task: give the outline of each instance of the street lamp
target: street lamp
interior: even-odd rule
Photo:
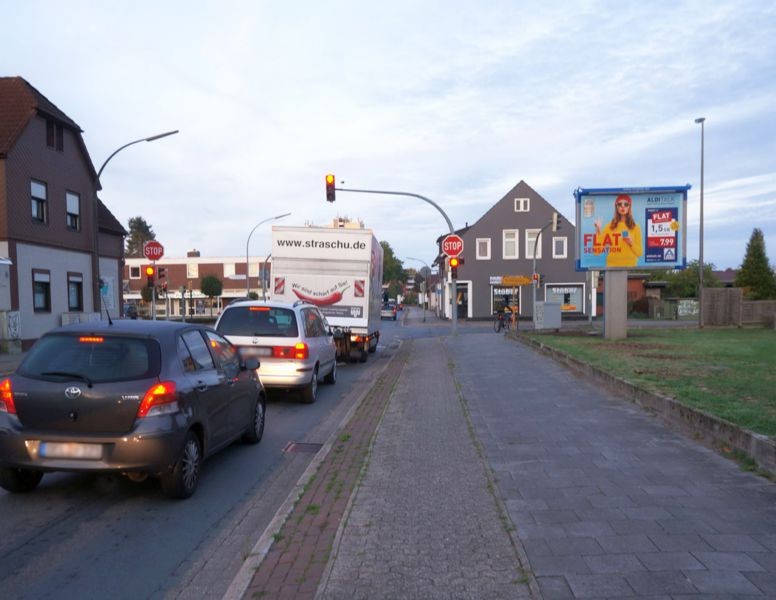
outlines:
[[[704,129],[705,117],[695,118],[695,124],[701,124],[701,156],[700,187],[700,216],[699,239],[699,288],[698,292],[699,298],[699,328],[703,328],[703,294],[704,260],[703,256],[704,236],[704,136],[705,132]]]
[[[248,297],[250,293],[249,284],[249,244],[251,237],[255,231],[259,226],[263,224],[271,221],[280,219],[290,215],[292,213],[287,213],[265,219],[256,224],[249,234],[246,244],[246,297]]]
[[[95,200],[93,208],[94,231],[95,235],[94,240],[94,264],[93,271],[98,276],[94,277],[93,290],[93,298],[100,298],[100,305],[102,302],[99,287],[99,251],[98,244],[99,240],[98,227],[99,210],[98,209],[98,201],[95,188]],[[179,133],[179,130],[174,130],[133,141],[123,145],[114,151],[103,163],[97,173],[97,184],[101,187],[101,175],[106,166],[114,156],[124,149],[130,146],[144,141],[150,142]],[[154,310],[156,300],[154,295],[152,306]]]
[[[427,321],[426,320],[425,311],[425,305],[428,288],[426,281],[423,281],[424,291],[422,305],[423,322]],[[411,257],[407,257],[406,256],[407,260],[411,260],[419,262],[423,264],[428,269],[428,273],[430,276],[431,270],[428,264],[424,261],[420,259]]]

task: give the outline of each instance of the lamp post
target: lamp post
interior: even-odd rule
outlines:
[[[424,323],[426,321],[425,310],[426,295],[428,290],[428,287],[424,279],[423,283],[424,287],[424,294],[422,305],[422,314],[423,316],[422,319]],[[428,273],[430,276],[431,270],[428,264],[424,261],[420,259],[411,257],[406,257],[407,259],[419,262],[423,264],[428,269]]]
[[[93,209],[94,231],[94,256],[93,260],[94,264],[93,270],[95,274],[93,288],[93,297],[100,298],[101,305],[101,296],[99,286],[99,252],[98,243],[99,239],[98,228],[98,217],[99,219],[98,200],[95,189],[95,199]],[[97,184],[101,190],[101,175],[106,166],[114,156],[124,149],[130,146],[144,141],[150,142],[179,133],[179,130],[174,130],[132,141],[123,145],[115,150],[103,163],[97,173]],[[152,308],[155,308],[155,294],[154,292]]]
[[[705,131],[704,129],[705,117],[695,118],[695,123],[701,125],[701,140],[700,201],[700,215],[699,238],[699,288],[698,292],[699,298],[699,328],[703,328],[703,293],[704,261],[703,253],[704,241],[704,137]]]
[[[251,237],[255,231],[259,226],[263,224],[271,221],[280,219],[290,215],[292,213],[286,213],[280,215],[268,218],[261,221],[254,226],[249,235],[246,244],[246,297],[248,297],[250,292],[249,283],[249,244]]]
[[[268,285],[267,266],[269,260],[271,256],[270,252],[264,260],[264,265],[262,281],[262,300],[266,302],[266,286]]]

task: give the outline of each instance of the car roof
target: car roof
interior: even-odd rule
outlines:
[[[151,336],[158,335],[166,335],[173,332],[189,328],[213,329],[207,326],[190,322],[151,320],[118,319],[111,322],[105,321],[99,321],[67,325],[55,328],[47,332],[47,334],[58,333],[91,333],[114,334],[147,335]]]
[[[298,300],[294,302],[279,301],[273,300],[257,300],[241,299],[233,302],[224,308],[224,311],[234,308],[239,307],[264,306],[274,308],[286,308],[291,309],[303,306],[314,307],[315,305],[302,300]]]

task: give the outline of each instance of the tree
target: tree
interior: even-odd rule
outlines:
[[[760,228],[755,228],[748,243],[744,260],[738,271],[735,282],[736,287],[744,288],[747,298],[757,300],[776,298],[776,275],[771,267],[766,253],[764,236]]]
[[[683,270],[656,270],[650,272],[650,281],[665,281],[667,285],[664,296],[676,298],[694,298],[698,296],[699,273],[699,261],[695,260],[688,263],[687,268]],[[705,263],[703,273],[703,284],[705,288],[721,287],[721,284],[713,272],[715,267],[712,263]]]
[[[129,219],[128,224],[128,235],[126,239],[125,256],[134,258],[143,257],[143,246],[145,242],[156,239],[156,236],[151,227],[142,217],[137,216]]]
[[[381,241],[380,244],[382,246],[384,255],[383,258],[383,282],[402,281],[406,281],[406,274],[405,274],[402,261],[396,258],[393,250],[387,241]]]
[[[213,298],[222,295],[223,287],[222,281],[213,275],[209,275],[202,278],[201,283],[201,293],[210,299],[211,317],[213,310]]]

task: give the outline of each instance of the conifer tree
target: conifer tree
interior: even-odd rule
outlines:
[[[771,267],[766,253],[764,236],[760,228],[755,228],[748,243],[744,260],[736,277],[735,283],[736,287],[744,288],[746,297],[750,299],[757,300],[776,298],[776,275]]]

